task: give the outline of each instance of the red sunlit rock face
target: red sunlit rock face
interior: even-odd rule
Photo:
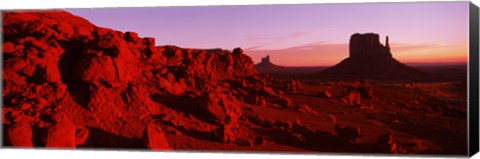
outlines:
[[[169,144],[165,136],[165,124],[184,131],[199,131],[215,136],[221,142],[234,142],[237,134],[243,130],[238,129],[239,119],[242,114],[241,104],[247,96],[262,97],[264,106],[267,98],[269,103],[284,103],[288,98],[278,88],[288,91],[283,83],[275,81],[267,76],[258,74],[250,57],[244,54],[241,48],[237,48],[232,51],[217,49],[186,49],[174,46],[156,46],[154,38],[141,38],[134,32],[121,32],[106,28],[97,27],[86,20],[63,11],[43,11],[39,12],[6,12],[2,13],[4,38],[3,49],[4,64],[3,75],[4,84],[3,95],[4,102],[2,123],[5,127],[5,145],[19,147],[45,146],[51,148],[99,147],[114,148],[148,148],[156,150],[168,150],[176,147]]]

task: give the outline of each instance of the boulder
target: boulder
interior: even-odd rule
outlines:
[[[235,141],[236,139],[234,132],[231,130],[233,129],[231,125],[222,125],[214,131],[214,134],[219,140],[220,141],[224,143],[230,143]]]
[[[245,99],[246,104],[247,103],[256,105],[259,104],[259,100],[260,100],[258,95],[250,94],[249,93]]]
[[[175,95],[182,95],[185,91],[187,86],[186,85],[184,81],[180,81],[182,82],[176,82],[172,83],[171,88],[170,86],[167,90],[170,94]]]
[[[328,98],[332,98],[332,96],[330,92],[326,90],[325,90],[318,92],[319,97]]]
[[[67,149],[75,148],[77,144],[76,143],[76,130],[77,130],[74,124],[68,120],[63,120],[65,121],[58,122],[51,127],[47,129],[46,140],[46,145],[44,145],[48,148],[64,148],[62,149],[69,148]]]
[[[173,74],[170,79],[168,79],[161,77],[158,80],[159,87],[163,88],[165,91],[172,95],[176,95],[177,96],[182,95],[185,91],[187,87],[185,80],[175,81]],[[170,73],[169,75],[171,75]]]
[[[302,134],[298,133],[294,133],[292,134],[291,134],[293,138],[293,139],[292,143],[296,145],[305,145],[307,142],[305,138]]]
[[[139,37],[137,33],[133,32],[125,32],[124,39],[125,37],[125,41],[130,42],[135,42],[139,41],[140,38]]]
[[[58,68],[58,62],[59,61],[53,60],[48,63],[47,64],[45,70],[45,77],[48,82],[57,83],[55,82],[60,82],[61,78],[60,72]]]
[[[102,85],[102,82],[107,82],[111,84],[116,80],[117,73],[112,58],[109,56],[102,56],[100,57],[86,57],[82,59],[76,64],[76,68],[75,73],[76,77],[82,80],[83,81],[91,83],[98,86]]]
[[[33,148],[32,137],[32,130],[30,124],[26,123],[18,123],[6,128],[5,131],[5,138],[7,143],[14,147],[27,148]]]
[[[217,89],[214,91],[210,91],[203,93],[199,99],[200,108],[208,117],[213,123],[220,124],[230,124],[237,121],[241,114],[240,104],[231,94],[227,94]]]
[[[242,54],[243,54],[243,50],[240,48],[236,48],[232,51],[233,55],[238,56]]]
[[[300,90],[301,86],[300,88],[301,83],[297,80],[285,80],[287,81],[283,81],[281,84],[284,90],[292,92],[296,92],[296,91]]]
[[[4,42],[3,45],[3,53],[7,54],[12,53],[15,51],[15,45],[13,43],[9,42]]]
[[[85,128],[81,127],[77,129],[76,133],[76,137],[75,142],[76,140],[76,146],[82,146],[86,141],[89,135],[89,130]]]
[[[275,97],[277,96],[277,94],[272,88],[267,86],[263,86],[261,90],[262,95],[266,96]]]
[[[344,98],[344,102],[349,105],[358,106],[362,103],[361,102],[360,93],[356,91],[351,91],[349,92],[348,92],[346,96]]]
[[[283,107],[288,107],[286,108],[292,107],[292,101],[290,100],[291,99],[285,96],[281,96],[283,97],[280,97],[279,102]]]
[[[360,97],[363,99],[373,100],[374,96],[373,91],[374,90],[370,88],[365,86],[361,86],[357,88],[357,90],[360,94]]]
[[[152,150],[173,150],[173,149],[169,144],[165,137],[165,135],[161,127],[155,124],[148,124],[145,129],[144,132],[143,137],[145,144],[146,147]]]

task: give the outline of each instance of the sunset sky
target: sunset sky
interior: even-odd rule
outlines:
[[[388,34],[393,56],[401,62],[466,62],[468,54],[468,2],[419,2],[415,3],[380,3],[288,5],[234,6],[181,7],[130,8],[66,9],[71,13],[85,18],[98,26],[110,28],[122,31],[133,31],[144,37],[156,37],[156,45],[175,45],[187,48],[221,48],[231,50],[236,47],[242,47],[246,54],[250,55],[255,62],[259,62],[262,56],[270,55],[273,62],[279,65],[290,66],[327,66],[336,64],[348,56],[348,43],[350,36],[355,33],[361,33],[372,32],[380,34],[382,44]]]

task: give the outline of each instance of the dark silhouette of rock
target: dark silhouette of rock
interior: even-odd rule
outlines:
[[[427,80],[432,78],[432,76],[421,71],[401,63],[397,60],[393,58],[390,48],[389,39],[387,35],[385,45],[382,45],[379,40],[379,34],[371,33],[362,34],[356,33],[351,36],[349,47],[350,52],[348,57],[339,63],[320,72],[319,76],[328,79],[371,79],[394,80]]]
[[[356,127],[354,127],[346,125],[335,125],[335,127],[334,128],[338,136],[343,138],[351,142],[355,142],[356,139],[360,137],[360,128]]]
[[[377,139],[377,140],[379,144],[379,148],[380,148],[382,152],[395,153],[397,153],[398,149],[397,144],[394,137],[394,134],[391,132],[388,133],[379,135]]]
[[[239,56],[239,55],[243,54],[243,50],[240,48],[235,48],[232,52],[233,54]]]
[[[261,137],[255,137],[254,144],[257,145],[264,145],[266,143],[265,138]]]
[[[268,54],[266,57],[262,58],[260,63],[254,65],[256,66],[253,66],[257,69],[271,69],[278,68],[282,68],[284,67],[273,64],[270,60],[270,56]]]
[[[350,51],[350,55],[349,57],[357,59],[358,58],[383,58],[387,59],[392,58],[388,42],[388,35],[386,38],[386,46],[384,46],[380,43],[378,34],[371,33],[361,34],[356,33],[351,36],[349,46]]]

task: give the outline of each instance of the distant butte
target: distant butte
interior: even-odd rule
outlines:
[[[421,71],[401,63],[392,56],[389,43],[389,38],[387,35],[385,45],[380,44],[379,35],[374,33],[369,33],[361,34],[357,33],[350,36],[349,53],[349,57],[343,60],[339,63],[320,72],[319,75],[324,78],[333,79],[371,79],[394,80],[423,80],[431,78],[431,76]]]
[[[260,63],[254,65],[255,68],[260,69],[258,68],[262,69],[277,68],[284,68],[283,66],[279,66],[274,64],[270,61],[270,57],[268,54],[267,56],[262,58]]]

